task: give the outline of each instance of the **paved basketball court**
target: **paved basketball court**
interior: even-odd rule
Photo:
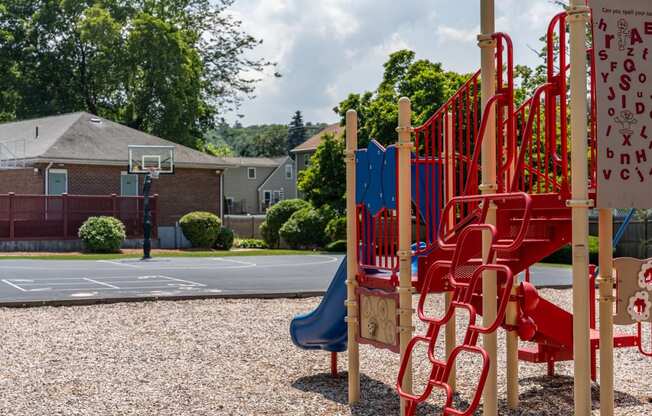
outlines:
[[[212,296],[272,296],[281,294],[298,295],[318,294],[326,290],[341,260],[341,255],[297,255],[291,256],[282,256],[191,258],[157,258],[146,262],[135,259],[109,261],[17,260],[0,260],[0,304],[37,304],[41,302],[71,302],[90,303],[102,300],[114,300],[170,298],[186,298]],[[538,285],[561,286],[570,284],[570,269],[545,267],[534,267],[532,271],[532,282]]]
[[[221,258],[159,258],[144,262],[136,259],[108,261],[18,260],[0,260],[0,303],[85,300],[174,297],[172,298],[214,295],[271,295],[280,293],[299,294],[322,292],[326,289],[334,274],[342,257],[337,255],[301,255],[297,256],[273,256]]]

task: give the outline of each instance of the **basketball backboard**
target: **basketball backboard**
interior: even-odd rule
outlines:
[[[174,166],[175,146],[139,145],[128,145],[129,157],[129,173],[136,174],[151,174],[155,176],[159,174],[174,174]]]

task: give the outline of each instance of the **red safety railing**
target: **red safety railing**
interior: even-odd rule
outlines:
[[[143,197],[131,197],[113,195],[101,196],[62,195],[57,196],[2,194],[0,198],[0,240],[43,240],[78,239],[78,228],[91,216],[110,216],[120,219],[126,227],[127,238],[138,238],[143,236]],[[150,200],[154,237],[157,237],[158,211],[158,198],[154,195]]]
[[[415,128],[415,144],[416,152],[412,162],[414,166],[414,204],[417,209],[415,233],[415,239],[426,243],[426,249],[436,242],[436,224],[440,221],[439,214],[448,200],[456,196],[464,195],[469,186],[469,180],[477,182],[477,160],[473,160],[476,153],[476,143],[480,122],[480,72],[478,71],[428,120],[422,126]]]
[[[531,193],[560,193],[565,197],[570,196],[568,137],[568,79],[566,15],[565,11],[554,17],[549,26],[547,34],[547,82],[536,90],[532,98],[528,99],[516,110],[514,119],[516,120],[518,143],[520,149],[514,170],[514,179],[510,191],[521,191]]]
[[[488,111],[481,115],[480,72],[475,73],[427,122],[415,129],[416,154],[412,161],[414,167],[415,199],[414,204],[417,209],[415,232],[415,240],[426,244],[417,250],[417,255],[427,251],[437,242],[437,225],[440,219],[440,213],[448,201],[459,196],[478,195],[480,175],[480,157],[483,140],[491,115],[495,113],[497,129],[497,179],[499,192],[506,192],[510,187],[513,176],[510,171],[516,157],[516,127],[514,117],[514,79],[513,46],[510,37],[503,33],[497,33],[492,36],[496,42],[496,59],[497,75],[496,94],[487,101]],[[474,206],[463,206],[462,217],[471,215]],[[434,200],[438,205],[433,208]]]

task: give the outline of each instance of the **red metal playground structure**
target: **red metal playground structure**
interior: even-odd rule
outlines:
[[[493,86],[481,81],[481,71],[474,74],[424,125],[411,129],[409,100],[400,100],[399,143],[385,149],[373,140],[367,149],[357,150],[357,119],[354,111],[347,115],[347,134],[349,179],[348,208],[354,219],[349,225],[348,271],[346,259],[318,309],[293,321],[291,331],[294,343],[303,348],[340,352],[349,347],[349,360],[357,360],[358,344],[369,344],[402,354],[396,385],[408,416],[437,389],[444,391],[443,415],[471,415],[477,409],[483,394],[496,396],[496,391],[484,387],[491,373],[490,336],[479,347],[478,338],[494,334],[500,328],[507,330],[509,406],[515,407],[518,399],[517,360],[547,364],[548,374],[554,374],[555,362],[574,360],[573,314],[541,297],[535,286],[528,281],[518,282],[517,275],[571,242],[573,202],[569,135],[569,79],[571,68],[567,61],[569,13],[563,12],[553,18],[548,31],[547,82],[540,86],[531,98],[516,106],[514,94],[513,43],[505,33],[495,33],[480,40],[492,48],[496,92],[483,100],[482,91]],[[475,392],[465,409],[456,409],[454,403],[456,359],[462,354],[476,355],[480,362]],[[596,198],[596,107],[593,61],[588,61],[591,70],[588,160],[588,198]],[[584,295],[590,305],[589,362],[592,379],[596,379],[596,355],[601,343],[595,316],[595,276],[593,272]],[[645,348],[640,320],[637,334],[613,336],[614,347],[638,347],[641,353],[652,356]],[[411,366],[417,360],[428,360],[431,370],[427,385],[412,386]],[[415,289],[421,293],[416,312],[427,328],[425,333],[413,335],[411,295]],[[434,317],[426,306],[432,294],[445,294],[446,311]],[[487,148],[495,155],[495,176],[489,180],[480,176]],[[357,361],[349,369],[349,393],[351,402],[357,401]],[[455,314],[464,310],[469,324],[462,337],[455,337]],[[445,331],[446,355],[440,358],[435,350]],[[419,343],[426,347],[427,357],[413,356]],[[495,145],[488,147],[482,141],[495,136]],[[518,348],[518,338],[534,346]],[[406,270],[411,279],[406,282],[402,277]]]

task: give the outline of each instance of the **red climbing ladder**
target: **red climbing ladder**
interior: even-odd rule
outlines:
[[[444,390],[447,398],[444,407],[444,415],[471,415],[478,406],[490,363],[487,353],[476,345],[478,336],[496,331],[501,325],[509,330],[517,330],[521,338],[547,343],[551,337],[531,314],[544,309],[552,316],[558,315],[565,322],[572,322],[572,317],[564,315],[561,309],[540,299],[532,285],[523,284],[519,289],[518,325],[514,327],[505,326],[505,311],[513,284],[513,277],[568,243],[571,235],[571,213],[565,202],[570,197],[567,140],[568,120],[566,98],[565,15],[554,18],[548,34],[550,43],[558,37],[561,44],[559,70],[555,70],[555,59],[549,59],[548,82],[536,90],[535,95],[516,109],[514,103],[513,54],[511,41],[507,35],[499,33],[494,35],[496,42],[497,91],[487,105],[495,109],[497,132],[497,195],[478,195],[479,171],[479,156],[490,111],[486,111],[477,125],[479,94],[477,73],[424,126],[417,128],[417,151],[416,164],[441,160],[447,164],[442,184],[431,183],[433,192],[440,191],[448,203],[443,209],[439,224],[432,223],[417,214],[417,231],[424,225],[426,230],[437,228],[437,233],[425,233],[427,245],[419,251],[419,273],[415,285],[420,291],[419,318],[429,326],[426,334],[414,337],[403,359],[397,385],[399,393],[408,403],[408,415],[414,414],[417,405],[428,398],[435,388]],[[446,383],[457,356],[463,351],[481,355],[483,363],[475,393],[466,410],[452,408],[452,388]],[[419,397],[402,389],[402,380],[414,349],[418,343],[427,343],[432,369],[429,382]],[[470,317],[463,344],[457,347],[447,360],[434,356],[435,345],[440,329],[454,316],[456,309],[467,309]],[[485,328],[476,325],[476,318],[482,311],[481,279],[483,270],[497,270],[498,274],[497,318],[493,324]],[[451,291],[454,300],[442,318],[428,317],[422,308],[429,293]],[[492,237],[491,252],[488,258],[482,258],[482,233],[490,233]],[[485,224],[489,205],[496,206],[497,218],[495,227]],[[564,28],[555,37],[555,27]],[[438,239],[427,238],[436,234]]]

